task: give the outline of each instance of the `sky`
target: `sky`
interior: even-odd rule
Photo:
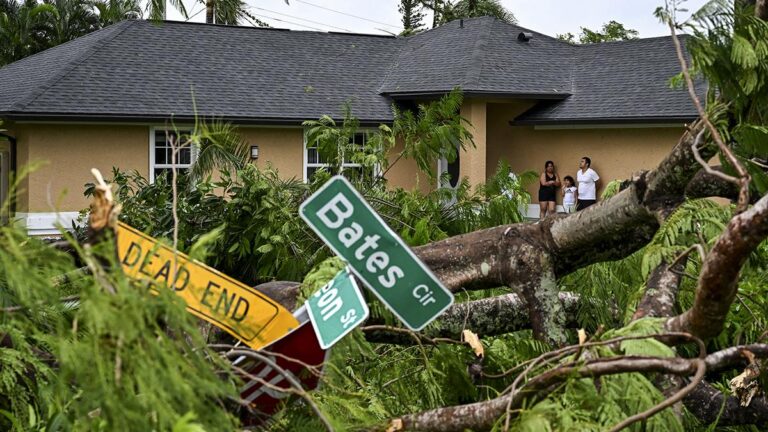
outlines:
[[[502,4],[516,16],[519,25],[551,36],[568,32],[578,35],[582,26],[597,31],[608,21],[615,20],[639,32],[640,37],[650,37],[667,35],[669,30],[653,16],[654,9],[664,4],[663,0],[503,0]],[[399,33],[402,29],[398,10],[399,0],[288,0],[290,4],[283,0],[245,0],[253,15],[275,27],[299,30],[330,31],[380,34]],[[204,7],[200,1],[184,0],[192,21],[203,22],[205,18]],[[708,0],[686,0],[682,6],[692,11],[699,9]],[[167,19],[184,20],[179,13],[170,11]]]

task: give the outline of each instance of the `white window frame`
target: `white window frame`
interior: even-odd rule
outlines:
[[[156,140],[156,133],[162,131],[162,132],[173,131],[186,132],[192,130],[192,127],[184,127],[170,128],[166,126],[151,126],[149,129],[149,174],[148,176],[150,184],[153,184],[155,180],[155,169],[170,169],[174,168],[174,164],[156,164],[155,158]],[[175,164],[175,169],[189,169],[195,161],[198,155],[198,150],[196,146],[191,146],[190,164]]]
[[[309,168],[319,168],[328,167],[329,163],[308,163],[308,153],[309,149],[308,144],[308,129],[305,129],[303,136],[303,181],[307,184],[310,180],[307,174]],[[377,128],[359,128],[356,133],[361,133],[365,135],[366,143],[368,134],[375,132]],[[343,161],[342,165],[342,169],[347,168],[362,168],[362,164]],[[378,163],[374,168],[373,176],[379,175],[380,171]]]

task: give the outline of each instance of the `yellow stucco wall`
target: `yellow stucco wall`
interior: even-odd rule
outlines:
[[[42,163],[21,185],[17,198],[17,212],[63,212],[78,211],[88,206],[89,202],[82,196],[84,183],[93,181],[89,168],[96,167],[108,178],[114,165],[124,170],[135,169],[147,177],[149,168],[149,125],[105,125],[17,124],[10,131],[17,139],[17,154],[19,167],[31,164]],[[302,128],[240,127],[240,133],[249,145],[259,145],[259,158],[253,163],[262,168],[269,164],[277,170],[282,178],[292,178],[303,179],[304,141]],[[386,175],[390,186],[427,191],[433,188],[428,178],[419,172],[414,161],[401,158]],[[396,156],[402,149],[402,142],[398,141],[396,147],[390,154],[390,162],[394,162]]]
[[[474,146],[469,143],[465,143],[466,148],[461,152],[459,162],[459,173],[462,178],[466,177],[471,185],[476,186],[485,182],[486,178],[487,164],[487,135],[486,131],[487,115],[487,105],[485,101],[476,99],[468,99],[463,102],[460,112],[461,116],[469,122],[467,129],[472,134]]]
[[[552,160],[561,178],[568,174],[575,177],[579,161],[584,155],[592,158],[592,167],[601,177],[599,184],[600,190],[612,180],[629,178],[633,172],[654,168],[679,140],[684,130],[683,125],[672,127],[565,129],[536,129],[532,126],[510,126],[508,122],[520,113],[520,107],[513,104],[490,104],[488,108],[488,132],[489,152],[488,167],[494,169],[500,158],[507,160],[514,171],[519,172],[532,169],[541,174],[545,160]],[[530,188],[535,203],[537,198],[538,183]]]
[[[510,126],[508,122],[532,106],[532,101],[507,101],[471,99],[464,103],[461,113],[471,122],[477,148],[461,156],[461,175],[468,177],[474,185],[481,182],[494,173],[499,160],[507,160],[516,172],[533,169],[539,173],[545,160],[552,159],[561,175],[575,175],[579,159],[585,155],[593,158],[593,168],[602,176],[601,187],[613,179],[625,179],[637,170],[653,168],[677,141],[683,130],[682,125],[678,128],[547,129],[538,131],[531,126]],[[136,169],[146,177],[149,166],[149,125],[105,125],[11,124],[9,129],[18,139],[17,152],[19,166],[40,161],[49,161],[46,165],[38,168],[23,185],[17,201],[17,212],[76,211],[86,207],[89,202],[82,196],[83,184],[92,181],[90,167],[96,167],[108,176],[113,165],[125,169]],[[259,145],[260,154],[256,165],[263,168],[269,163],[280,172],[281,177],[303,179],[304,148],[303,128],[294,127],[241,127],[240,132],[249,145]],[[392,187],[430,191],[434,186],[428,178],[419,172],[414,161],[402,158],[387,173],[388,184]],[[392,163],[403,146],[399,140],[389,157]],[[535,200],[538,186],[530,188]]]
[[[242,127],[239,132],[249,145],[259,145],[259,157],[254,163],[260,168],[264,168],[269,164],[278,171],[281,177],[286,179],[293,178],[303,180],[303,128],[290,128]]]
[[[114,165],[122,169],[136,169],[146,177],[149,167],[149,135],[147,126],[31,124],[18,124],[14,130],[17,138],[18,160],[19,168],[28,164],[45,163],[31,173],[19,196],[17,204],[17,212],[35,212],[76,211],[87,207],[89,203],[83,195],[84,184],[94,181],[89,169],[97,168],[108,178]]]
[[[402,152],[404,145],[402,139],[397,139],[395,146],[390,152],[388,157],[391,167],[386,173],[385,177],[389,188],[401,188],[407,190],[417,190],[426,193],[434,188],[433,182],[428,177],[420,171],[415,161],[411,159],[401,158],[398,160],[397,156]],[[437,162],[435,162],[435,171],[437,167]]]

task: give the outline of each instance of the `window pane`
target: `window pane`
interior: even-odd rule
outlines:
[[[171,177],[170,174],[170,170],[168,169],[164,169],[160,168],[162,169],[155,169],[154,172],[154,177],[155,181],[159,181],[162,179],[166,179],[164,180],[169,181]]]
[[[366,134],[364,133],[356,133],[354,137],[354,143],[359,145],[362,146],[366,141]]]
[[[191,148],[187,147],[186,147],[179,150],[178,157],[179,164],[186,165],[192,164],[191,163]]]
[[[155,142],[157,147],[162,147],[166,146],[166,134],[164,130],[156,130],[155,133]]]
[[[318,163],[319,163],[318,158],[318,153],[317,148],[313,147],[311,147],[307,149],[307,162],[311,164]]]
[[[167,162],[166,153],[164,148],[160,147],[156,147],[155,150],[155,163],[158,164],[166,164]]]
[[[315,174],[320,168],[318,167],[308,167],[307,170],[307,177],[308,181],[312,181],[313,178]]]
[[[450,176],[449,184],[451,188],[455,188],[458,184],[460,177],[460,153],[462,152],[457,152],[455,160],[452,162],[448,163],[447,170]]]

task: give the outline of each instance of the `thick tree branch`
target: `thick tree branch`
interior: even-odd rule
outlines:
[[[466,329],[470,330],[482,337],[504,334],[531,328],[526,301],[516,294],[503,295],[455,304],[439,317],[437,321],[420,333],[427,338],[443,338],[460,340],[462,331]],[[581,303],[581,298],[576,294],[568,292],[559,292],[558,296],[564,316],[565,326],[571,328],[577,325],[577,316]],[[415,343],[414,338],[407,334],[389,331],[385,329],[372,329],[365,332],[366,339],[371,342],[411,345]],[[366,325],[377,323],[370,320]]]
[[[713,373],[745,366],[749,364],[747,357],[742,353],[747,350],[759,358],[768,358],[768,344],[750,344],[748,345],[741,345],[727,348],[717,352],[710,354],[706,357],[707,369],[708,373]]]
[[[646,290],[643,297],[637,307],[632,319],[635,320],[645,317],[667,317],[674,314],[681,280],[687,259],[685,257],[671,266],[666,261],[662,261],[651,273],[646,284]]]
[[[563,337],[557,330],[561,325],[555,283],[557,279],[578,269],[597,262],[624,258],[649,242],[664,218],[684,200],[684,190],[691,178],[701,169],[692,153],[692,146],[703,127],[703,122],[697,122],[683,136],[676,146],[654,171],[637,174],[626,188],[613,197],[574,215],[548,218],[537,224],[520,224],[496,227],[451,238],[416,248],[415,252],[451,290],[491,288],[501,286],[508,286],[520,289],[529,306],[529,315],[536,337],[557,344],[563,344]],[[704,157],[711,157],[715,150],[708,147],[703,150]]]
[[[548,389],[570,378],[596,378],[601,376],[632,372],[650,373],[656,372],[682,376],[689,376],[701,370],[701,359],[626,357],[612,357],[594,360],[581,365],[565,365],[546,372],[532,379],[523,387],[517,391],[486,401],[465,405],[442,408],[402,417],[392,421],[402,426],[402,430],[414,430],[444,432],[462,431],[466,429],[479,430],[490,429],[496,420],[510,410],[518,409],[524,402],[531,402],[549,394]]]
[[[687,332],[702,338],[710,338],[720,333],[731,305],[735,297],[738,283],[738,276],[742,266],[750,254],[768,235],[768,194],[762,198],[750,209],[734,217],[708,254],[701,271],[693,307],[684,313],[669,320],[666,324],[666,330],[677,332]]]
[[[708,383],[703,382],[694,389],[684,400],[685,407],[704,424],[711,424],[716,422],[720,426],[753,425],[763,428],[768,426],[768,400],[764,397],[754,397],[749,406],[741,407],[738,398],[725,395]]]
[[[718,176],[709,174],[706,170],[700,170],[689,183],[685,191],[686,198],[698,198],[719,197],[728,199],[735,201],[738,199],[739,191],[738,185],[724,180]],[[753,205],[761,196],[750,195],[750,201]],[[722,172],[723,170],[722,166],[712,166],[711,169],[715,171]]]
[[[688,198],[696,198],[719,197],[730,199],[735,201],[738,197],[739,191],[738,185],[724,180],[718,176],[710,174],[705,170],[700,170],[693,178],[686,187],[685,194]],[[723,172],[722,166],[713,166],[712,169],[718,172]]]

